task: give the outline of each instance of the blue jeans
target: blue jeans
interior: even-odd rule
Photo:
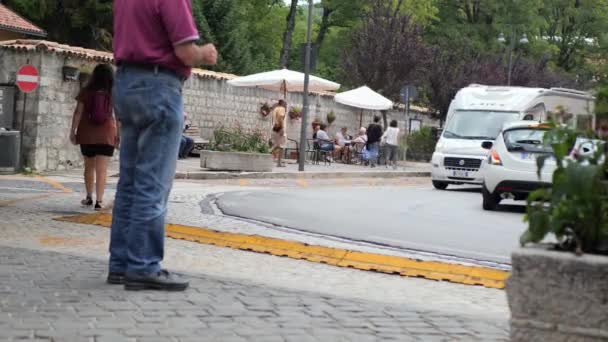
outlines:
[[[192,151],[194,147],[194,140],[188,136],[182,135],[180,142],[179,153],[179,158],[187,158]]]
[[[371,165],[376,165],[378,159],[379,151],[379,142],[375,142],[377,143],[372,143],[367,145],[366,147],[366,151],[364,159],[367,161],[369,161]]]
[[[168,198],[174,177],[183,123],[182,81],[176,76],[167,72],[154,72],[121,65],[117,72],[113,92],[113,97],[116,115],[121,125],[120,166],[120,174],[114,206],[111,234],[109,272],[124,272],[128,275],[143,275],[158,272],[164,255],[164,225]]]

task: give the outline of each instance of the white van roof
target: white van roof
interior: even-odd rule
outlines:
[[[537,88],[511,87],[501,86],[489,86],[473,84],[468,87],[462,89],[456,94],[455,100],[456,108],[460,109],[475,110],[517,111],[518,112],[524,111],[534,99],[540,96],[547,89]]]
[[[476,84],[471,84],[470,86],[462,89],[457,93],[454,101],[457,109],[476,110],[484,110],[507,111],[521,112],[527,110],[531,104],[537,98],[541,96],[565,96],[582,99],[592,100],[594,98],[588,93],[575,90],[559,88],[553,88],[549,89],[539,88],[496,86],[491,86]]]

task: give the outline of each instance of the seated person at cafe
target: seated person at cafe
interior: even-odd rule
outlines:
[[[184,113],[184,126],[183,130],[184,134],[182,134],[182,136],[180,140],[180,145],[178,155],[178,159],[184,159],[188,157],[194,148],[194,140],[190,137],[185,134],[185,133],[190,126],[190,122],[188,120],[186,113]]]
[[[335,151],[334,156],[335,158],[339,158],[343,153],[345,151],[345,147],[350,144],[350,140],[353,139],[347,133],[348,130],[347,127],[342,127],[340,131],[336,133],[334,143],[335,141]]]
[[[367,142],[367,138],[366,131],[367,131],[365,127],[361,127],[357,135],[353,141],[351,142],[355,145],[365,145]]]
[[[351,155],[355,155],[357,153],[361,153],[365,147],[365,146],[367,142],[367,133],[366,135],[367,130],[365,127],[361,127],[355,138],[351,141],[351,145],[350,147],[351,151]]]
[[[334,151],[334,144],[327,133],[325,131],[327,127],[325,124],[321,124],[316,134],[316,137],[319,148],[319,150],[324,151],[330,152]]]

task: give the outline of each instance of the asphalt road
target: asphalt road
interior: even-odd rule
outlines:
[[[418,187],[370,187],[257,190],[224,193],[218,200],[218,206],[225,214],[269,223],[298,230],[409,249],[492,262],[510,263],[510,252],[518,246],[519,237],[526,227],[523,221],[524,202],[511,202],[501,206],[497,212],[484,212],[481,207],[481,195],[476,188],[462,188],[445,191],[434,190],[431,186]]]

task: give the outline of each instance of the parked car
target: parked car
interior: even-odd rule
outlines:
[[[482,184],[483,210],[494,210],[503,199],[525,200],[530,192],[543,187],[550,187],[553,173],[556,167],[552,149],[543,143],[543,137],[550,128],[546,125],[525,121],[506,124],[494,142],[487,141],[481,144],[483,148],[489,150],[488,157],[482,164],[483,186]],[[537,171],[537,158],[542,155],[548,157],[542,170],[540,180]]]
[[[594,99],[591,94],[574,90],[557,88],[546,89],[536,88],[471,85],[458,91],[451,103],[446,118],[446,124],[432,156],[431,180],[436,189],[444,190],[451,184],[470,184],[481,185],[483,181],[481,166],[487,152],[479,146],[484,141],[494,141],[505,123],[525,120],[536,123],[548,120],[549,111],[553,111],[560,107],[567,108],[575,114],[569,124],[575,129],[584,129],[584,127],[577,127],[580,122],[593,122],[593,105]]]
[[[490,152],[482,164],[481,170],[483,181],[482,187],[483,209],[488,210],[495,210],[502,199],[525,200],[531,192],[542,187],[550,187],[552,182],[553,174],[556,168],[556,164],[551,147],[543,143],[545,134],[549,129],[548,125],[526,121],[521,121],[506,124],[494,142],[487,141],[482,143],[482,147]],[[580,137],[576,141],[567,159],[576,160],[587,159],[593,157],[599,148],[605,148],[602,141]],[[537,158],[544,155],[546,159],[539,178]]]

